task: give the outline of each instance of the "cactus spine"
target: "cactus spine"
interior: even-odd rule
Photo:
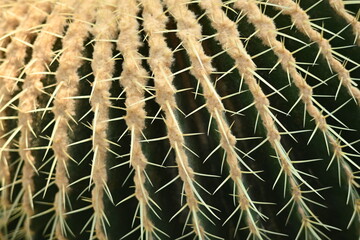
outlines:
[[[0,239],[233,239],[360,239],[359,159],[360,155],[360,90],[357,83],[360,79],[360,44],[359,1],[323,0],[298,1],[288,0],[233,0],[229,1],[213,0],[188,1],[184,0],[2,0],[0,20],[0,124]]]

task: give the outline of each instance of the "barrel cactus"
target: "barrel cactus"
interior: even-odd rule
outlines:
[[[360,79],[360,2],[347,0],[228,0],[1,0],[0,27],[0,239],[214,239],[344,239],[355,240],[360,238],[360,199],[359,194],[360,162],[360,90],[357,83]]]

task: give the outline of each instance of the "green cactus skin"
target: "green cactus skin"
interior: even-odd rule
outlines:
[[[353,240],[360,239],[360,134],[360,90],[358,86],[360,79],[360,1],[322,0],[269,0],[265,1],[245,0],[101,0],[0,0],[0,235],[0,240],[32,239],[112,239],[296,239],[301,240],[340,239]]]

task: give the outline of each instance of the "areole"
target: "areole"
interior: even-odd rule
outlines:
[[[322,0],[297,1],[287,0],[232,0],[228,1],[214,0],[0,0],[0,148],[0,239],[299,239],[358,239],[360,235],[359,159],[360,155],[360,90],[357,83],[360,79],[360,1]]]

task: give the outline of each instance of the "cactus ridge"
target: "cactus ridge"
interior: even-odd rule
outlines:
[[[193,230],[196,235],[204,239],[206,232],[201,224],[199,220],[200,214],[199,204],[206,206],[211,213],[216,216],[213,212],[201,198],[195,187],[198,183],[196,182],[194,170],[189,165],[189,161],[185,151],[186,149],[184,137],[181,128],[177,122],[176,115],[177,104],[175,98],[176,90],[172,83],[173,77],[171,72],[172,54],[171,50],[167,47],[165,39],[161,31],[166,31],[166,23],[167,19],[164,15],[159,21],[151,16],[163,16],[162,7],[160,2],[142,1],[144,9],[143,13],[144,19],[144,28],[149,37],[149,44],[150,48],[149,59],[149,64],[154,74],[154,78],[156,94],[156,100],[162,110],[165,114],[165,123],[167,128],[169,141],[172,149],[175,151],[177,165],[179,169],[179,173],[174,180],[180,178],[183,182],[184,193],[186,197],[186,203],[174,216],[178,214],[186,208],[188,208],[194,226]]]
[[[360,38],[359,1],[323,0],[300,1],[286,0],[200,0],[196,1],[180,0],[1,0],[0,6],[0,137],[0,239],[232,239],[356,239],[360,237],[359,157],[360,103],[359,75]]]
[[[33,178],[34,174],[38,174],[38,170],[35,166],[35,160],[31,153],[32,146],[29,145],[33,138],[37,138],[37,135],[32,128],[33,124],[33,120],[31,112],[37,110],[37,99],[42,92],[43,85],[41,81],[45,74],[52,59],[52,47],[57,39],[57,35],[61,35],[62,33],[65,22],[65,18],[61,14],[66,10],[67,6],[57,5],[48,16],[47,19],[48,24],[38,36],[32,46],[33,52],[33,59],[25,66],[26,72],[25,70],[26,77],[23,86],[23,92],[27,91],[19,97],[19,106],[22,111],[18,114],[19,122],[23,122],[21,130],[20,145],[25,151],[20,152],[20,156],[26,159],[23,171],[23,182],[25,191],[24,194],[29,196],[30,200],[24,196],[23,201],[24,209],[31,207],[26,213],[28,217],[24,220],[27,221],[27,235],[31,237],[30,219],[34,214],[34,208],[32,200],[34,194],[36,194],[33,184]],[[51,178],[51,174],[50,172],[44,191],[44,195],[46,194],[46,190]],[[61,173],[60,169],[58,168],[57,174]],[[48,32],[55,34],[49,36]],[[57,159],[55,156],[54,163]],[[62,191],[64,188],[59,187]]]
[[[344,2],[340,0],[330,0],[329,2],[332,8],[352,26],[353,32],[355,35],[354,45],[355,43],[360,46],[360,24],[356,17],[347,12],[345,5],[346,2]]]
[[[119,37],[117,42],[117,46],[124,58],[123,67],[123,71],[120,77],[120,82],[124,88],[126,96],[126,100],[125,104],[127,113],[125,117],[127,128],[131,135],[131,143],[129,155],[129,161],[134,171],[134,177],[135,191],[134,195],[139,202],[138,209],[140,221],[140,230],[142,237],[145,231],[146,238],[151,238],[154,228],[148,213],[152,203],[144,184],[146,180],[146,174],[145,169],[148,161],[142,151],[140,141],[142,137],[142,132],[145,126],[145,119],[146,113],[144,109],[145,104],[144,93],[146,89],[147,74],[146,70],[142,67],[141,60],[142,56],[137,52],[141,44],[138,33],[138,23],[135,17],[140,9],[136,1],[121,1],[118,7],[119,21],[118,25],[120,32]]]
[[[340,83],[346,87],[353,98],[359,103],[360,97],[360,90],[352,85],[356,85],[351,79],[349,72],[339,61],[334,58],[334,54],[338,57],[343,58],[345,57],[340,55],[335,51],[333,51],[328,39],[323,38],[321,34],[312,28],[318,28],[323,31],[324,29],[314,24],[309,20],[309,16],[307,15],[305,10],[299,8],[295,3],[290,0],[274,0],[270,3],[278,4],[283,11],[283,13],[291,16],[293,23],[298,29],[309,37],[313,41],[319,45],[319,52],[324,56],[328,63],[330,69],[338,74],[340,81]]]
[[[313,98],[312,89],[306,82],[304,78],[296,71],[296,63],[294,58],[290,52],[285,47],[282,43],[277,40],[275,35],[265,33],[270,30],[276,32],[275,26],[272,23],[271,19],[263,15],[254,3],[245,3],[241,4],[239,0],[234,6],[242,11],[249,16],[248,19],[255,25],[258,30],[257,36],[262,40],[264,44],[273,47],[274,52],[278,57],[285,72],[286,71],[299,89],[300,97],[304,104],[309,115],[312,116],[316,124],[315,132],[317,128],[323,132],[326,143],[331,145],[332,149],[333,159],[336,157],[337,161],[341,164],[343,171],[346,175],[349,184],[348,188],[352,190],[350,190],[353,201],[354,201],[358,198],[355,183],[353,180],[354,174],[346,161],[346,154],[342,151],[342,147],[333,134],[335,132],[330,125],[327,124],[326,119],[328,117],[335,117],[329,112],[327,116],[323,116],[319,109],[325,110],[327,110]],[[312,224],[307,223],[309,216],[304,216],[302,221],[304,222],[304,228],[311,228]],[[353,164],[356,169],[360,167],[351,161],[348,163]],[[306,212],[307,206],[305,205],[301,211]],[[311,216],[318,220],[312,212],[309,212]],[[256,21],[256,19],[262,19],[262,21]],[[295,202],[297,198],[293,195]],[[320,108],[318,109],[315,105],[316,104]],[[319,220],[318,224],[322,224]],[[357,91],[359,90],[354,87]]]

